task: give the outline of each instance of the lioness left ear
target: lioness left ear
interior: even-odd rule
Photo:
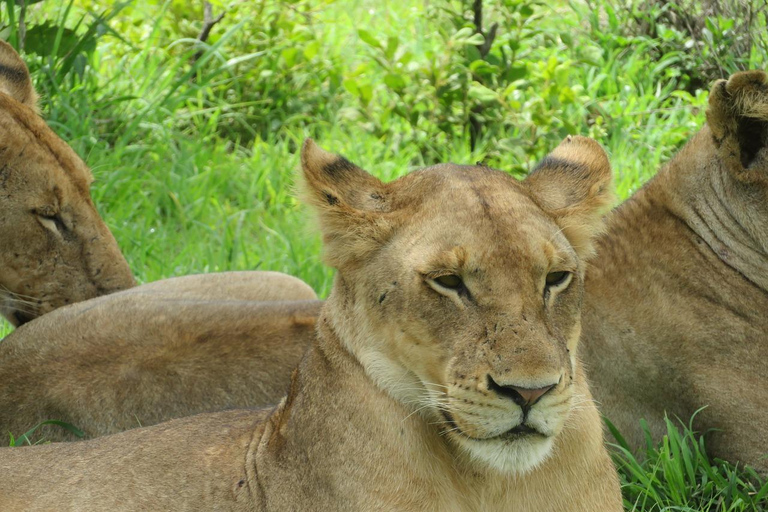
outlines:
[[[594,254],[593,239],[603,229],[602,212],[614,202],[611,167],[606,153],[596,141],[585,137],[569,136],[540,163],[524,181],[533,198],[541,208],[552,216],[581,259],[588,258]]]
[[[12,46],[4,41],[0,40],[0,92],[4,93],[24,104],[37,111],[37,95],[32,85],[30,74],[26,65]]]
[[[326,259],[330,265],[338,268],[349,262],[361,259],[383,243],[390,231],[390,226],[383,214],[388,210],[386,187],[381,181],[341,156],[327,152],[317,146],[312,139],[306,139],[301,152],[303,179],[300,185],[302,199],[313,207],[318,216],[324,239]]]

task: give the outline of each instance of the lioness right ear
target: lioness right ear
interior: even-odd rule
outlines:
[[[337,268],[349,262],[363,258],[372,250],[381,245],[390,231],[390,225],[383,214],[388,208],[386,186],[379,180],[343,157],[325,151],[318,147],[312,139],[306,139],[301,150],[301,161],[304,178],[301,183],[301,197],[313,207],[318,216],[323,234],[327,261]]]
[[[4,41],[0,40],[0,92],[4,93],[24,104],[37,111],[37,95],[32,85],[30,74],[26,65],[11,45]]]
[[[554,218],[580,258],[585,259],[594,254],[593,239],[603,229],[602,212],[613,203],[612,172],[606,153],[596,141],[585,137],[569,136],[534,169],[524,182],[537,204]]]

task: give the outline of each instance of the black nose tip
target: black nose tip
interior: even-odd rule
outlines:
[[[544,396],[548,392],[557,385],[553,384],[538,388],[528,388],[512,385],[500,385],[488,374],[488,389],[504,397],[509,398],[522,408],[530,408]]]

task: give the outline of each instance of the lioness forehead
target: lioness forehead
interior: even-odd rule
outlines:
[[[511,214],[518,217],[533,215],[532,221],[543,218],[541,210],[532,199],[522,183],[507,173],[483,166],[471,166],[452,164],[440,164],[415,171],[388,184],[393,196],[393,207],[398,208],[427,209],[431,210],[438,209],[448,216],[466,214],[475,216],[480,219],[501,221]]]
[[[62,179],[69,181],[82,193],[88,196],[90,185],[93,180],[90,170],[66,143],[62,141],[33,110],[4,94],[0,93],[0,126],[2,130],[0,135],[1,165],[8,164],[7,160],[17,158],[21,160],[32,157],[33,153],[38,152],[44,159],[52,159],[57,164],[46,170],[56,173],[60,173]]]
[[[389,184],[393,209],[404,213],[405,223],[421,227],[408,236],[417,236],[433,248],[443,247],[443,257],[458,246],[467,253],[467,260],[501,259],[515,267],[521,261],[528,261],[537,266],[545,266],[550,262],[574,258],[573,251],[557,225],[538,205],[521,182],[507,173],[481,166],[464,166],[452,164],[441,164],[413,172]],[[452,267],[462,265],[446,265]]]

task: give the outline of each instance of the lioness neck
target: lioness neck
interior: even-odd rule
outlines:
[[[700,237],[720,260],[737,271],[762,290],[768,291],[768,229],[766,223],[768,212],[755,195],[755,187],[738,181],[732,172],[717,163],[714,146],[707,141],[713,136],[706,125],[659,174],[649,185],[654,194],[665,199],[665,206],[675,215],[682,219],[695,234]]]
[[[439,432],[439,428],[419,413],[417,406],[402,403],[373,381],[363,363],[355,357],[334,327],[330,304],[318,320],[318,335],[293,377],[290,393],[271,417],[254,453],[255,473],[265,510],[310,510],[487,511],[507,511],[592,510],[597,496],[613,496],[609,490],[615,479],[615,472],[601,448],[602,435],[599,417],[592,403],[582,374],[578,373],[579,387],[588,403],[572,413],[568,427],[558,438],[551,457],[531,473],[520,475],[498,474],[468,460],[454,449]],[[604,501],[606,510],[621,510],[621,504]]]

